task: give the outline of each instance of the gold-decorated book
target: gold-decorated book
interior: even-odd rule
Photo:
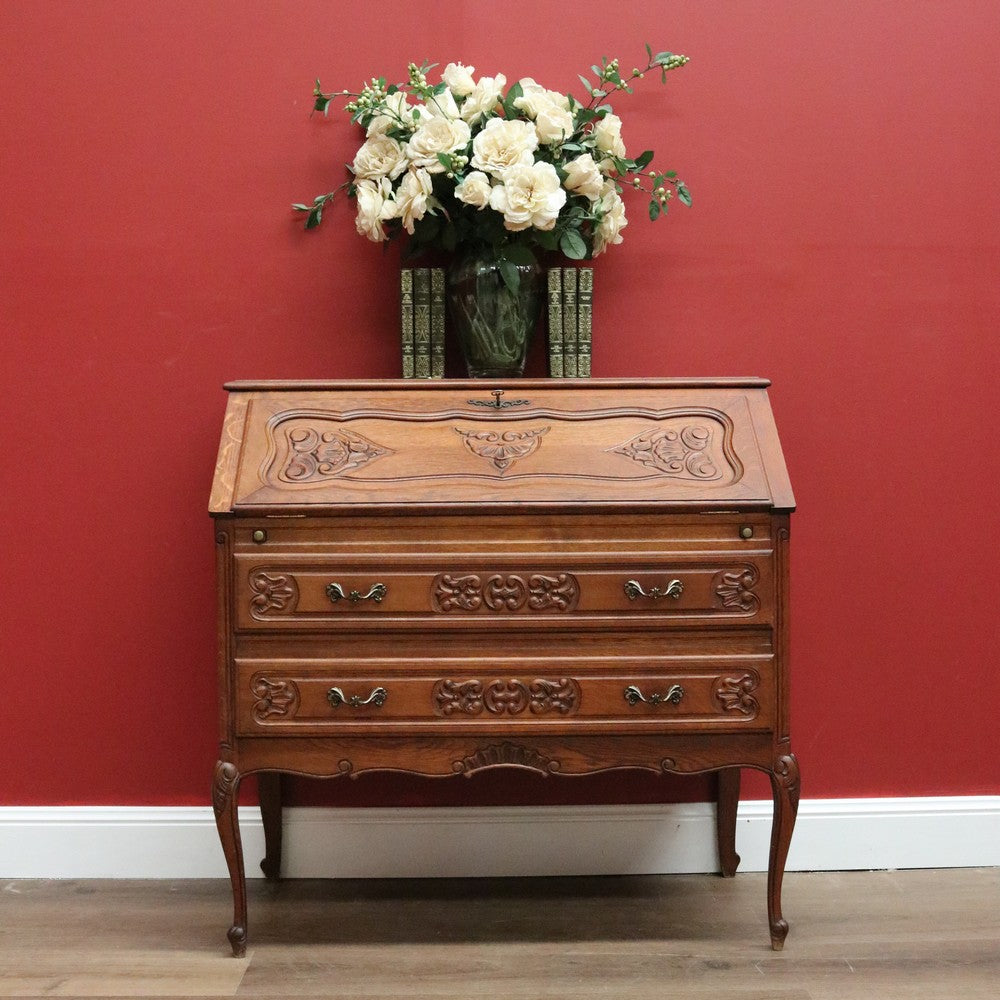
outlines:
[[[430,268],[431,296],[431,319],[430,374],[432,378],[443,378],[445,373],[445,270],[441,268]]]
[[[562,271],[563,345],[563,363],[564,377],[572,378],[577,376],[577,358],[578,354],[577,337],[577,269],[573,267],[564,267]]]
[[[563,325],[562,302],[562,269],[557,267],[549,269],[547,273],[548,309],[549,373],[551,377],[560,378],[564,376],[563,359]]]
[[[578,269],[577,339],[577,377],[591,377],[593,268],[583,267]]]
[[[431,317],[430,272],[428,268],[415,268],[413,272],[414,298],[414,378],[431,378],[430,348],[431,344]]]
[[[411,268],[402,268],[400,274],[400,324],[402,367],[402,378],[414,378],[414,325],[413,302],[413,273]]]

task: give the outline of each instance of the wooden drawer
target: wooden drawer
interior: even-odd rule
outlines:
[[[613,616],[617,624],[689,625],[693,623],[770,624],[774,617],[774,590],[771,561],[767,556],[730,553],[637,559],[618,564],[586,558],[539,561],[496,558],[488,565],[455,557],[447,562],[415,559],[351,562],[292,554],[236,554],[236,617],[239,629],[326,629],[377,621],[379,626],[435,624],[437,628],[481,626],[490,621],[503,628],[516,616],[520,627],[538,624],[602,622]]]
[[[767,730],[773,723],[776,691],[772,656],[734,656],[711,659],[700,657],[589,658],[576,663],[508,660],[500,670],[488,663],[435,664],[429,659],[401,667],[398,660],[343,662],[304,660],[237,660],[237,716],[240,735],[327,735],[353,732],[400,731],[506,732],[530,728],[536,732],[601,730],[698,729]]]

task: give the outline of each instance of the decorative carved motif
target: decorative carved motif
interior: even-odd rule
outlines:
[[[286,430],[285,441],[287,456],[278,473],[278,478],[285,482],[295,484],[322,481],[342,474],[369,463],[387,454],[391,454],[391,450],[353,432],[341,431],[320,431],[315,428],[300,425]]]
[[[495,715],[517,715],[529,710],[537,716],[555,711],[564,716],[575,712],[578,706],[580,693],[577,682],[567,677],[556,680],[536,679],[529,684],[516,679],[498,679],[488,683],[475,679],[460,681],[445,679],[437,682],[433,690],[436,712],[449,717],[457,712],[472,716],[480,715],[485,711]]]
[[[736,570],[717,574],[713,581],[714,592],[724,608],[737,608],[745,612],[755,612],[759,607],[760,601],[756,594],[752,592],[759,580],[759,574],[755,566],[749,565]]]
[[[476,611],[482,604],[482,582],[480,576],[470,575],[455,577],[448,574],[443,574],[436,577],[432,585],[432,598],[435,606],[439,611],[448,612],[455,610]]]
[[[718,478],[720,474],[718,467],[710,451],[713,444],[712,430],[703,424],[690,424],[678,430],[666,429],[643,433],[610,450],[671,477],[697,481],[705,481]]]
[[[299,692],[296,684],[289,680],[271,680],[259,674],[251,678],[251,690],[256,699],[251,710],[254,720],[260,722],[279,716],[294,716],[299,704]]]
[[[531,611],[566,611],[576,607],[580,590],[576,577],[570,574],[545,575],[532,573],[526,581],[523,576],[494,574],[485,579],[478,575],[455,576],[441,573],[432,583],[432,598],[435,609],[444,612],[459,611],[475,611],[484,605],[494,612],[523,610],[526,606]]]
[[[714,685],[714,696],[721,704],[724,710],[728,712],[738,712],[750,718],[756,717],[760,706],[757,701],[751,694],[757,687],[759,683],[759,676],[754,672],[749,672],[738,676],[728,676],[717,679]]]
[[[453,762],[452,767],[454,772],[468,776],[485,769],[506,766],[528,769],[546,775],[558,772],[561,767],[560,761],[545,756],[539,752],[521,745],[505,742],[484,747],[471,755]]]
[[[240,776],[236,765],[230,762],[219,760],[216,765],[214,773],[212,792],[213,806],[216,816],[220,815],[225,809],[230,798],[234,793],[239,782]]]
[[[256,618],[260,618],[271,612],[285,613],[291,611],[298,599],[298,590],[294,577],[283,575],[271,575],[261,569],[249,575],[249,585],[254,594],[250,601],[251,614]]]
[[[463,437],[466,446],[472,453],[491,462],[501,475],[516,461],[524,458],[536,451],[540,444],[540,438],[549,431],[548,427],[526,431],[465,431],[455,427],[455,431]]]

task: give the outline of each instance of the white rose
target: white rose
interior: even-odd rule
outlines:
[[[368,137],[378,134],[383,134],[393,128],[412,124],[411,108],[406,99],[406,92],[398,91],[386,97],[382,103],[385,112],[374,117],[368,125],[367,132]]]
[[[422,109],[425,117],[434,117],[450,119],[455,119],[460,116],[459,109],[454,96],[450,90],[445,90],[438,94],[428,98],[426,104]]]
[[[506,76],[499,74],[494,77],[482,77],[476,84],[472,92],[467,96],[460,109],[461,118],[470,124],[477,122],[480,118],[492,111],[499,101],[506,86]]]
[[[489,177],[480,171],[472,171],[455,187],[455,198],[464,203],[482,209],[489,205],[492,186]]]
[[[424,118],[404,148],[412,166],[425,168],[432,173],[444,172],[445,168],[436,157],[438,153],[452,153],[464,149],[470,140],[471,132],[469,125],[460,119],[452,120],[440,117]]]
[[[621,136],[621,120],[618,116],[609,113],[595,124],[593,132],[598,150],[615,157],[624,158],[626,154],[625,146]]]
[[[599,207],[602,217],[594,233],[594,243],[593,256],[597,256],[606,250],[609,245],[622,243],[621,230],[627,226],[624,203],[611,182],[605,182]]]
[[[551,230],[567,197],[559,182],[558,174],[551,164],[541,162],[531,165],[518,164],[507,169],[501,177],[502,183],[491,189],[490,206],[504,215],[505,228],[512,231],[518,231],[533,227],[540,230]]]
[[[525,121],[494,118],[488,121],[485,127],[476,137],[473,143],[472,167],[498,177],[505,170],[515,165],[529,165],[533,163],[533,154],[538,145],[538,138],[533,124]]]
[[[358,208],[356,220],[356,228],[358,233],[375,242],[380,242],[388,239],[382,223],[397,216],[397,206],[391,199],[392,189],[389,180],[384,177],[379,180],[363,179],[356,184],[356,196]]]
[[[403,148],[394,140],[383,134],[375,134],[366,140],[357,152],[352,167],[354,175],[361,179],[378,179],[385,176],[395,180],[406,169],[407,163]]]
[[[398,186],[395,197],[397,217],[401,219],[404,228],[411,236],[414,231],[414,223],[422,218],[427,211],[429,199],[432,193],[432,182],[429,172],[423,168],[407,172]]]
[[[586,197],[592,201],[601,196],[604,180],[591,154],[585,153],[565,165],[566,177],[563,183],[564,187],[574,194]]]
[[[570,105],[568,96],[560,92],[546,89],[531,78],[524,78],[518,81],[523,92],[514,102],[515,107],[526,112],[529,117],[536,118],[542,105],[554,105],[564,110],[568,110]]]
[[[460,63],[449,63],[442,74],[442,78],[451,92],[457,97],[465,97],[475,89],[475,84],[472,76],[476,67],[467,67]]]
[[[538,103],[534,124],[540,141],[548,145],[557,144],[568,138],[574,132],[574,123],[573,116],[569,111],[552,101],[546,100]]]

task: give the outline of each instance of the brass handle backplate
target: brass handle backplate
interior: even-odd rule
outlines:
[[[683,591],[683,582],[678,579],[671,579],[664,588],[652,587],[646,592],[637,580],[627,580],[624,585],[624,592],[630,601],[641,597],[653,600],[658,600],[668,597],[675,599],[679,599]]]
[[[470,405],[500,409],[516,406],[530,405],[530,401],[523,399],[508,400],[502,399],[505,390],[492,390],[491,395],[494,397],[492,401],[472,399],[466,401]]]
[[[346,593],[340,583],[332,582],[326,586],[326,594],[333,603],[346,599],[354,603],[370,599],[379,604],[387,594],[387,586],[382,583],[374,583],[367,594],[363,594],[356,589]]]
[[[360,708],[371,704],[377,707],[381,707],[387,699],[388,693],[386,689],[380,686],[373,689],[367,698],[363,698],[359,695],[346,696],[340,687],[331,687],[327,694],[327,699],[333,709],[345,705],[354,708]]]
[[[684,688],[678,684],[674,684],[664,693],[653,692],[647,698],[636,685],[630,685],[623,690],[624,698],[632,706],[642,702],[655,706],[665,702],[669,702],[675,705],[679,704],[685,693]]]

